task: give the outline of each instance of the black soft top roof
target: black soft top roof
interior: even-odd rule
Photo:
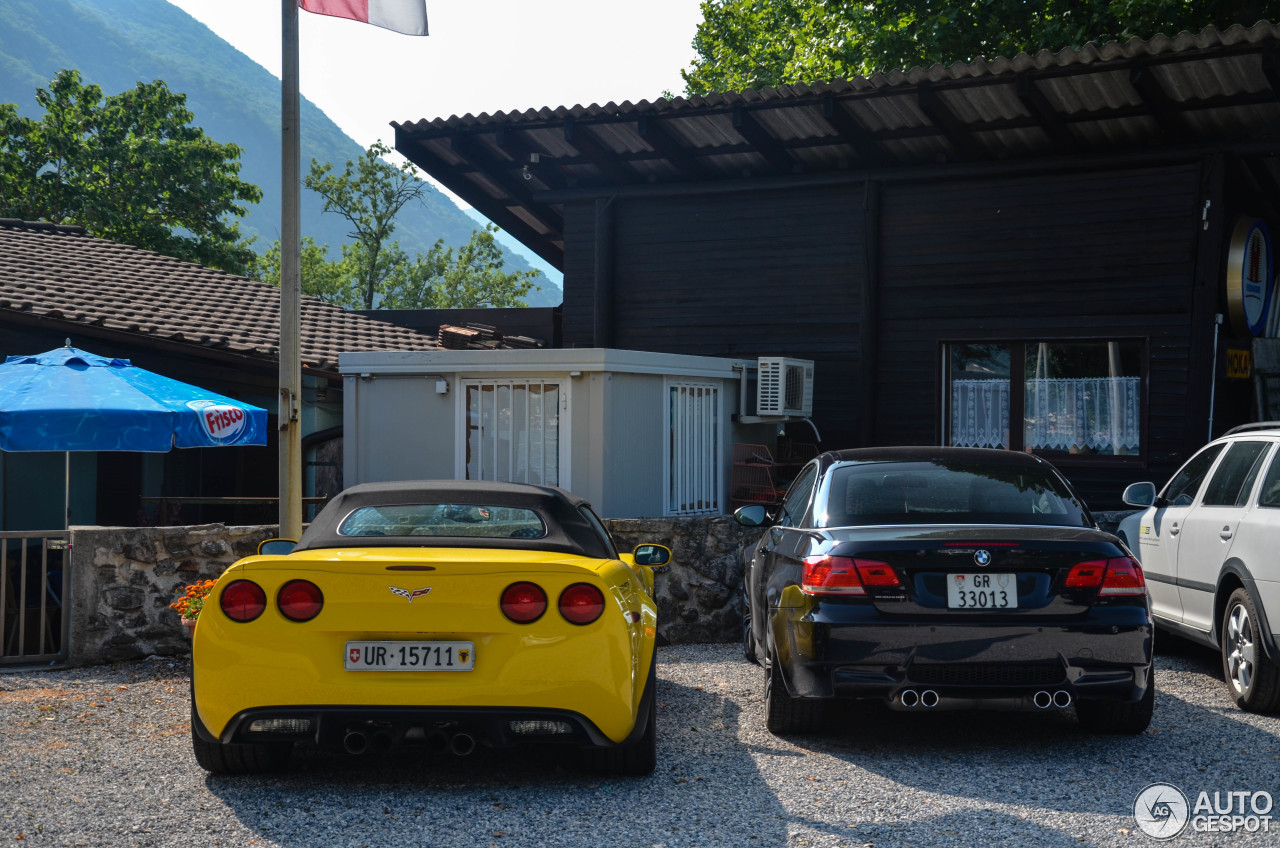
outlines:
[[[476,547],[546,551],[598,558],[617,558],[611,541],[604,539],[579,508],[590,506],[585,500],[561,488],[497,482],[441,480],[437,481],[409,481],[361,484],[344,490],[327,504],[305,532],[295,550],[383,547]],[[547,536],[541,539],[482,538],[462,536],[344,536],[337,533],[342,521],[356,509],[373,505],[450,504],[524,508],[536,512],[547,526]]]

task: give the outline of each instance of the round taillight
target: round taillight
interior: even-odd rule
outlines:
[[[254,620],[263,612],[266,606],[266,595],[262,588],[249,580],[237,580],[227,585],[220,595],[220,606],[224,613],[234,621],[247,622]]]
[[[563,617],[571,623],[581,625],[589,624],[599,618],[604,610],[604,598],[602,593],[594,584],[578,583],[570,586],[563,591],[559,599],[559,609]]]
[[[294,580],[285,584],[278,593],[277,602],[281,613],[287,618],[296,622],[303,622],[313,619],[323,608],[323,596],[318,586],[306,580]]]
[[[500,604],[503,614],[514,622],[523,624],[532,622],[540,618],[547,608],[547,595],[538,585],[528,582],[519,582],[509,586],[502,592]]]

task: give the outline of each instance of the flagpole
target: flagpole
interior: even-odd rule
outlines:
[[[301,391],[300,318],[300,126],[298,0],[282,0],[282,55],[281,256],[279,371],[280,412],[279,417],[279,512],[280,536],[298,540],[302,532],[302,468],[299,410]]]

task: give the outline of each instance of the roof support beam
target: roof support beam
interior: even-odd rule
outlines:
[[[695,181],[705,179],[707,175],[695,153],[681,143],[662,121],[643,115],[638,122],[638,134],[652,148],[670,162],[683,179]]]
[[[502,126],[495,133],[495,145],[535,176],[537,180],[549,189],[559,189],[567,187],[568,181],[564,173],[541,152],[535,149],[517,128]]]
[[[565,141],[574,148],[589,162],[603,173],[608,180],[620,185],[634,184],[638,181],[634,172],[620,163],[617,157],[595,138],[587,127],[578,125],[572,117],[566,118],[563,129]]]
[[[974,160],[982,158],[983,151],[980,145],[974,140],[967,127],[946,105],[936,90],[929,83],[921,83],[917,89],[917,103],[922,112],[939,130],[963,160]]]
[[[502,201],[491,196],[466,177],[464,170],[449,164],[422,145],[413,140],[410,132],[397,127],[395,149],[473,207],[557,268],[562,268],[564,260],[563,247],[555,241],[563,238],[563,227],[546,233],[539,231],[501,205]]]
[[[1150,110],[1166,139],[1171,140],[1179,138],[1184,128],[1177,115],[1178,109],[1150,68],[1139,65],[1130,70],[1130,81]]]
[[[786,150],[782,144],[748,111],[741,106],[735,106],[732,111],[732,124],[735,130],[763,156],[773,169],[782,174],[791,174],[796,172],[796,161]]]
[[[1018,74],[1016,88],[1017,96],[1022,104],[1040,125],[1058,153],[1071,153],[1082,152],[1084,147],[1036,83],[1034,76],[1029,71]]]
[[[548,231],[560,233],[563,229],[563,218],[551,208],[534,200],[530,181],[510,175],[517,163],[504,162],[490,152],[474,137],[464,134],[456,134],[450,138],[450,147],[457,155],[483,173],[492,182],[498,186],[517,204],[523,207],[527,215]]]
[[[875,140],[871,133],[845,109],[835,97],[829,95],[823,99],[822,115],[827,124],[838,133],[842,141],[851,147],[862,164],[868,167],[877,167],[889,164],[886,152]]]

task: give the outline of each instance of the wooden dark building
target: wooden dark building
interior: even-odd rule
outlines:
[[[695,98],[449,118],[396,125],[396,149],[564,272],[563,344],[720,356],[782,355],[816,360],[813,420],[826,448],[901,443],[994,445],[1040,453],[1060,466],[1096,509],[1116,508],[1126,482],[1163,479],[1212,434],[1258,415],[1266,394],[1240,365],[1266,335],[1275,272],[1267,231],[1280,231],[1280,29],[1264,21],[1256,26],[882,75],[871,78]]]

